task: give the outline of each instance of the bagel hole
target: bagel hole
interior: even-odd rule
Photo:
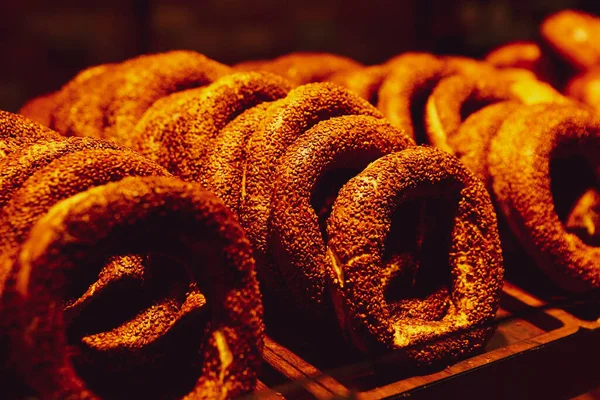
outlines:
[[[372,106],[377,106],[379,102],[379,86],[375,86],[369,88],[368,100],[370,104],[374,105]]]
[[[162,327],[158,325],[155,318],[151,318],[136,326],[131,335],[121,336],[117,339],[131,339],[151,337],[151,341],[143,342],[136,346],[111,342],[96,344],[78,340],[67,344],[68,355],[77,375],[84,381],[86,386],[101,398],[182,398],[193,389],[200,376],[206,357],[219,357],[213,350],[205,348],[214,320],[219,324],[215,329],[225,329],[231,314],[240,311],[231,304],[258,305],[251,284],[249,271],[236,266],[250,261],[250,249],[244,252],[236,240],[239,231],[222,232],[218,227],[232,229],[231,225],[218,218],[229,217],[218,209],[186,211],[186,197],[177,197],[178,207],[172,209],[170,202],[150,210],[140,218],[129,219],[124,215],[118,225],[110,227],[110,234],[97,238],[96,228],[103,220],[93,225],[80,221],[71,221],[66,229],[72,237],[88,239],[83,242],[72,242],[61,249],[69,261],[63,268],[65,282],[71,282],[82,275],[92,279],[94,275],[84,270],[100,271],[110,257],[102,256],[108,254],[119,256],[127,254],[146,254],[152,262],[147,266],[156,282],[156,290],[151,296],[154,301],[159,300],[159,293],[168,293],[163,297],[171,301],[169,280],[178,281],[175,288],[187,287],[186,300],[179,313],[163,319]],[[253,310],[247,309],[245,314],[239,313],[240,318],[254,318]],[[236,342],[228,341],[231,351],[236,355]],[[173,302],[181,304],[179,288]],[[65,299],[65,286],[56,295]],[[252,326],[245,326],[248,335],[253,335]],[[232,248],[224,246],[234,246],[240,252],[227,252]],[[130,300],[133,293],[126,293],[125,300]],[[239,339],[243,341],[248,338],[240,334]],[[116,307],[126,306],[119,302]],[[153,311],[143,308],[139,311]],[[79,283],[84,290],[86,285]]]
[[[341,168],[333,168],[328,170],[319,178],[311,195],[311,205],[315,211],[318,219],[320,231],[325,244],[328,238],[327,231],[327,221],[331,213],[333,205],[340,189],[351,179],[359,173],[361,169],[340,167]],[[364,162],[365,166],[368,162]]]
[[[208,306],[197,307],[178,318],[176,314],[180,311],[190,292],[199,290],[191,280],[187,265],[180,260],[153,253],[152,257],[144,257],[143,266],[144,274],[136,280],[129,278],[116,280],[109,283],[99,296],[90,300],[75,314],[67,327],[67,337],[73,364],[78,374],[92,391],[103,398],[114,398],[155,397],[168,391],[168,397],[182,397],[193,389],[201,370],[201,362],[197,357],[209,319]],[[149,331],[155,331],[156,338],[136,348],[125,345],[105,348],[86,345],[83,340],[99,333],[108,332],[128,322],[146,312],[151,322],[133,330],[128,333],[142,337],[154,336]],[[81,290],[82,283],[74,286]],[[103,261],[101,265],[107,265],[110,261]],[[178,322],[170,325],[176,317]]]
[[[385,299],[394,315],[399,318],[412,318],[432,321],[442,319],[448,311],[452,281],[449,263],[449,251],[452,240],[451,235],[458,202],[457,198],[434,186],[420,191],[407,198],[393,213],[390,230],[386,238],[383,258],[384,270],[390,272],[384,292]]]
[[[152,257],[118,258],[112,258],[102,263],[102,269],[89,283],[90,271],[98,268],[78,268],[78,273],[72,275],[69,281],[69,299],[65,304],[67,316],[74,307],[68,329],[68,337],[71,341],[75,341],[84,336],[107,331],[119,326],[135,317],[139,312],[152,306],[157,299],[167,298],[175,305],[181,306],[185,300],[190,280],[186,268],[181,264],[167,258],[156,255]],[[112,276],[96,290],[90,290],[103,273]],[[115,262],[126,264],[125,268],[114,269]],[[85,300],[80,305],[75,302]]]
[[[582,154],[577,154],[573,148],[569,148],[559,154],[554,153],[550,163],[550,182],[555,211],[567,231],[576,235],[586,244],[592,246],[600,247],[600,186],[594,169]],[[596,151],[600,151],[600,148],[596,147]]]
[[[470,116],[475,113],[488,106],[499,102],[507,100],[494,97],[489,97],[481,96],[475,93],[472,93],[461,106],[460,111],[461,120],[464,121]]]

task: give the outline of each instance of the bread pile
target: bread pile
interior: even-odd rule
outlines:
[[[515,237],[548,274],[571,291],[600,287],[597,234],[600,125],[594,111],[545,82],[541,63],[485,61],[420,53],[404,53],[380,65],[366,67],[346,58],[328,54],[296,53],[278,58],[226,66],[193,51],[172,51],[86,69],[56,92],[28,102],[20,111],[31,120],[5,112],[0,117],[3,172],[0,178],[1,258],[0,282],[2,339],[11,350],[6,364],[43,398],[123,396],[123,383],[128,396],[206,398],[229,398],[253,391],[256,381],[263,335],[262,300],[266,311],[283,309],[317,327],[319,320],[337,318],[342,335],[356,348],[372,355],[392,350],[404,352],[408,366],[445,365],[481,351],[494,330],[504,271],[495,207],[509,223]],[[577,156],[587,163],[593,179],[580,186],[574,200],[559,200],[551,174],[554,160]],[[553,207],[563,201],[568,211]],[[569,54],[578,54],[577,42]]]

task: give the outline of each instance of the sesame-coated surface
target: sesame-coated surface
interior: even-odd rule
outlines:
[[[25,117],[0,110],[0,160],[12,153],[18,150],[24,146],[42,140],[61,140],[61,137],[55,132]]]
[[[52,92],[34,98],[27,101],[19,110],[19,114],[23,115],[31,120],[44,126],[49,127],[51,123],[51,116],[56,106],[56,102],[57,92]]]
[[[109,85],[116,69],[115,64],[102,64],[85,69],[76,75],[72,80],[68,82],[55,94],[55,106],[51,113],[49,127],[66,136],[86,136],[103,137],[102,132],[104,125],[104,106],[110,94]]]
[[[599,113],[600,111],[600,67],[594,67],[572,78],[568,83],[565,91],[567,95],[572,97],[590,106]]]
[[[105,112],[106,128],[105,136],[123,145],[129,145],[131,135],[138,121],[146,111],[157,100],[172,93],[191,88],[207,85],[231,72],[230,68],[196,52],[188,51],[169,51],[171,52],[141,56],[124,62],[120,65],[112,87],[115,91],[107,95],[112,96]]]
[[[272,60],[264,60],[251,62],[241,63],[235,66],[234,69],[242,71],[261,71],[273,73],[284,77],[297,85],[302,85],[310,83],[326,81],[332,75],[337,72],[361,67],[361,64],[349,58],[333,54],[325,53],[295,52],[278,57]]]
[[[206,166],[213,142],[223,128],[244,111],[266,101],[271,101],[285,96],[291,88],[290,84],[282,78],[274,74],[254,72],[239,72],[221,78],[206,87],[179,92],[163,98],[156,102],[144,115],[137,125],[133,134],[132,147],[144,155],[168,169],[172,173],[186,180],[204,182]]]
[[[550,177],[550,164],[555,159],[575,154],[581,155],[598,178],[600,147],[600,119],[586,110],[567,106],[549,104],[523,107],[509,116],[492,141],[488,158],[489,170],[495,195],[501,210],[525,249],[536,261],[540,269],[544,271],[559,285],[567,290],[578,291],[600,287],[600,248],[585,244],[578,236],[567,232],[556,212]]]
[[[489,190],[491,190],[488,171],[487,158],[491,141],[506,118],[521,106],[520,102],[508,101],[489,105],[470,115],[461,125],[457,133],[448,139],[448,144],[454,155],[482,181]]]
[[[197,381],[185,398],[224,399],[246,393],[254,389],[260,356],[259,350],[262,331],[262,308],[249,243],[232,215],[217,198],[195,186],[172,178],[150,177],[146,178],[126,178],[120,181],[91,189],[56,204],[35,226],[20,252],[16,266],[16,284],[12,303],[18,312],[14,351],[19,353],[21,371],[31,385],[45,398],[98,398],[78,375],[67,355],[65,328],[62,313],[55,310],[65,298],[67,277],[79,270],[92,267],[94,258],[102,254],[156,253],[174,256],[186,265],[193,280],[207,296],[207,303],[211,311],[209,328],[204,334],[201,347],[203,363]],[[106,212],[107,208],[119,211],[119,219]],[[198,260],[207,260],[207,264],[198,264]]]
[[[427,98],[437,83],[442,79],[451,74],[443,61],[436,59],[425,59],[418,64],[412,63],[396,63],[382,84],[379,93],[379,100],[377,106],[388,120],[395,126],[405,130],[407,134],[418,142],[422,142],[417,139],[423,137],[423,132],[419,132],[422,122],[424,107]]]
[[[393,68],[395,64],[414,64],[419,65],[423,63],[434,62],[438,59],[435,56],[427,53],[419,53],[407,52],[391,58],[383,64],[361,68],[357,68],[341,71],[332,75],[328,80],[352,91],[372,104],[377,106],[378,100],[378,92],[384,80]]]
[[[539,44],[535,42],[523,41],[518,42],[514,42],[502,45],[489,52],[485,57],[485,61],[498,68],[520,68],[528,70],[534,73],[537,79],[548,82],[554,82],[555,78],[553,74],[551,62],[549,58],[543,51]]]
[[[385,78],[389,72],[389,68],[384,65],[377,65],[373,66],[344,70],[332,75],[328,80],[333,83],[345,88],[351,91],[376,106],[378,99],[378,92]]]
[[[380,158],[351,180],[340,190],[327,225],[329,241],[327,246],[328,276],[339,321],[348,337],[356,346],[365,351],[378,351],[393,349],[404,349],[410,363],[421,365],[456,361],[481,349],[493,330],[492,322],[498,308],[503,276],[503,263],[495,215],[490,198],[482,183],[451,155],[430,147],[414,147]],[[415,277],[412,265],[406,262],[385,262],[386,247],[395,245],[386,239],[394,227],[392,223],[394,213],[400,211],[413,199],[446,199],[455,211],[448,216],[449,230],[441,235],[448,236],[448,249],[433,267],[432,272],[448,274],[449,284],[445,298],[446,308],[442,313],[434,316],[423,315],[410,309],[440,305],[440,298],[423,297],[407,298],[405,293],[390,293],[394,286],[390,286],[395,279],[403,279],[404,287],[410,287]],[[425,257],[421,261],[417,256],[417,270],[425,267]],[[402,220],[398,220],[399,228],[406,229]]]
[[[175,92],[208,84],[231,72],[230,68],[193,51],[171,51],[163,53],[143,55],[118,64],[94,67],[98,70],[86,75],[84,79],[76,79],[66,85],[61,90],[66,98],[57,109],[52,127],[63,134],[81,136],[105,137],[128,147],[131,134],[136,124],[143,114],[156,100]]]
[[[425,125],[426,105],[431,94],[441,81],[454,75],[464,76],[472,80],[483,80],[492,82],[503,81],[523,86],[528,84],[517,82],[530,81],[535,78],[529,71],[516,68],[500,70],[484,62],[465,57],[449,56],[434,58],[420,55],[409,58],[399,58],[382,84],[379,93],[378,108],[392,124],[406,130],[409,135],[414,138],[417,144],[430,144]]]
[[[381,117],[380,112],[364,100],[352,93],[331,83],[314,83],[298,87],[290,92],[285,98],[273,103],[265,112],[263,119],[248,141],[246,148],[246,157],[244,161],[241,192],[240,219],[253,246],[257,260],[257,269],[262,283],[272,287],[278,286],[269,284],[272,275],[264,259],[267,253],[267,223],[272,209],[271,204],[272,191],[278,165],[287,148],[309,129],[321,121],[344,115],[364,115]]]
[[[541,26],[541,35],[545,40],[557,53],[574,67],[582,71],[600,63],[600,18],[583,12],[572,10],[563,10],[552,15],[545,20]]]
[[[400,130],[391,126],[387,121],[367,116],[340,116],[319,123],[305,133],[288,148],[276,172],[269,235],[269,246],[276,264],[285,280],[279,284],[284,286],[287,293],[299,309],[305,309],[322,314],[328,311],[323,309],[326,292],[325,269],[326,257],[325,248],[326,240],[320,227],[328,215],[318,216],[313,206],[313,196],[319,182],[327,172],[334,173],[342,169],[354,170],[354,175],[361,171],[371,162],[387,154],[398,151],[414,145],[413,141]],[[332,190],[331,197],[335,197],[334,189],[326,188]]]
[[[267,108],[271,106],[271,102],[264,102],[244,112],[227,125],[223,129],[215,139],[206,167],[206,182],[208,189],[216,195],[237,215],[239,210],[242,193],[241,194],[244,161],[246,157],[246,145],[250,137],[263,120]]]
[[[165,175],[166,171],[135,154],[129,151],[117,150],[116,145],[91,138],[73,138],[61,140],[42,140],[24,147],[0,161],[2,165],[2,173],[0,177],[0,219],[2,223],[0,282],[0,293],[3,301],[11,294],[14,282],[6,279],[14,275],[12,268],[22,243],[27,237],[32,226],[52,206],[61,199],[78,193],[86,188],[130,175]],[[79,305],[77,315],[91,302],[99,303],[104,298],[111,295],[110,289],[133,280],[140,283],[141,279],[137,276],[144,267],[139,257],[122,256],[107,260],[98,280],[75,302]],[[172,313],[168,315],[154,315],[153,322],[159,324],[164,320],[178,322],[177,314]],[[143,349],[147,341],[136,338],[130,341],[131,348]],[[119,363],[136,358],[121,350],[117,358]],[[101,320],[99,316],[111,313],[110,306],[94,319]],[[82,338],[81,345],[85,345],[94,335]],[[3,313],[2,326],[6,327],[8,315]],[[145,326],[146,320],[136,325],[138,331]],[[107,347],[95,347],[96,350],[106,353]],[[71,320],[74,316],[73,310],[67,310]],[[70,282],[78,286],[86,282]],[[151,350],[154,354],[159,352],[155,347]],[[111,344],[116,347],[119,343],[115,340]],[[101,355],[97,351],[93,358]],[[87,319],[92,315],[88,312]],[[136,320],[128,325],[134,325]]]
[[[471,110],[477,110],[492,103],[504,101],[516,101],[526,104],[530,104],[554,102],[569,102],[566,98],[546,83],[528,79],[511,82],[502,79],[472,78],[465,75],[456,75],[441,80],[432,93],[427,102],[425,117],[425,121],[427,136],[431,144],[452,154],[452,149],[448,142],[458,131],[466,113]]]

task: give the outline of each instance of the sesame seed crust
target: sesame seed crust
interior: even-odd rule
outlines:
[[[56,307],[63,299],[67,274],[76,268],[83,268],[99,254],[156,253],[172,254],[188,261],[194,279],[207,297],[211,313],[210,327],[203,340],[202,369],[194,389],[183,398],[229,398],[254,390],[257,366],[260,361],[259,343],[262,333],[262,308],[249,244],[236,221],[220,200],[196,186],[171,178],[149,177],[145,178],[130,178],[91,189],[58,203],[35,225],[18,258],[14,301],[20,311],[16,345],[25,363],[21,367],[31,383],[44,397],[67,398],[98,398],[77,375],[65,354],[65,330],[62,312],[56,312]],[[119,210],[119,219],[106,212],[107,207]],[[198,259],[211,261],[198,266]]]
[[[243,112],[225,127],[214,140],[213,148],[207,162],[206,181],[208,188],[215,194],[224,201],[228,208],[238,215],[242,193],[242,183],[244,162],[246,158],[246,146],[250,137],[263,120],[267,108],[271,106],[272,102],[265,102]]]
[[[350,90],[377,106],[377,96],[382,84],[395,65],[418,64],[437,61],[437,57],[427,53],[419,53],[407,52],[391,58],[382,64],[368,67],[350,69],[338,72],[332,75],[328,80],[333,83],[337,84]]]
[[[387,121],[367,116],[342,116],[320,122],[305,133],[288,148],[276,172],[269,235],[269,245],[276,265],[281,271],[284,281],[279,283],[299,309],[308,309],[312,312],[324,313],[324,296],[326,296],[325,265],[326,260],[325,241],[321,233],[318,217],[311,203],[311,197],[319,181],[327,171],[333,171],[337,168],[353,168],[358,173],[371,162],[385,155],[414,145],[413,141],[400,130],[390,125]]]
[[[457,133],[453,136],[448,138],[448,144],[455,156],[481,180],[490,191],[491,189],[491,183],[488,171],[487,157],[491,141],[506,118],[520,107],[520,103],[512,101],[507,101],[489,105],[470,115],[461,125]]]
[[[101,65],[85,71],[63,87],[58,95],[62,97],[60,103],[54,113],[54,120],[51,127],[65,135],[86,136],[106,138],[129,147],[130,136],[136,124],[143,114],[156,100],[175,92],[208,84],[229,73],[230,68],[193,51],[171,51],[162,53],[138,56],[118,64]]]
[[[414,139],[418,136],[414,126],[419,123],[413,120],[411,111],[418,99],[426,99],[439,81],[451,74],[444,62],[438,59],[425,59],[418,63],[409,62],[403,63],[396,63],[391,71],[384,81],[379,91],[379,101],[377,107],[394,126],[405,129],[407,134]]]
[[[110,95],[109,85],[116,69],[116,64],[103,64],[88,68],[80,72],[70,81],[65,84],[56,94],[55,100],[56,104],[50,115],[50,123],[49,127],[65,136],[89,136],[103,138],[104,116],[104,105]]]
[[[285,96],[291,88],[290,84],[279,76],[267,73],[251,72],[238,72],[219,79],[206,87],[179,92],[163,98],[156,102],[144,115],[135,128],[132,147],[150,159],[162,165],[175,175],[187,180],[206,182],[206,165],[215,140],[223,129],[239,115],[248,109],[267,101],[272,101]]]
[[[542,81],[554,83],[555,78],[550,59],[538,43],[529,41],[518,41],[499,46],[488,53],[485,57],[485,61],[496,67],[501,69],[512,68],[519,68],[528,70],[534,73],[535,77]]]
[[[505,101],[516,101],[527,104],[555,102],[568,103],[567,99],[547,84],[534,80],[527,79],[523,80],[519,79],[513,82],[499,77],[493,80],[488,77],[482,79],[472,78],[466,75],[454,75],[440,81],[433,91],[427,102],[425,117],[426,132],[430,143],[435,146],[452,154],[452,149],[448,142],[456,133],[463,122],[463,114],[466,107],[478,109],[493,103]]]
[[[600,287],[600,248],[585,244],[578,236],[567,232],[555,209],[550,176],[550,162],[563,154],[578,154],[585,158],[598,176],[598,153],[600,149],[600,120],[586,109],[550,104],[523,107],[512,114],[504,123],[491,143],[488,161],[492,185],[499,205],[513,232],[520,240],[524,248],[536,261],[540,269],[546,272],[559,286],[572,291],[579,291]]]
[[[57,133],[23,116],[0,110],[0,160],[23,147],[29,144],[34,143],[40,140],[59,140],[62,138]]]
[[[305,132],[321,121],[344,115],[366,115],[380,118],[382,114],[365,100],[346,90],[330,83],[314,83],[298,87],[290,92],[287,97],[275,102],[266,110],[262,121],[248,141],[246,148],[246,158],[244,162],[241,193],[240,220],[254,248],[258,271],[261,281],[271,288],[277,285],[268,283],[275,273],[265,260],[267,253],[268,220],[272,209],[271,199],[276,170],[287,148]]]
[[[349,58],[333,54],[326,53],[294,52],[276,58],[272,60],[264,60],[238,64],[239,65],[233,67],[238,70],[249,71],[261,71],[273,73],[281,76],[291,81],[296,85],[302,85],[310,83],[326,81],[332,75],[337,72],[361,67],[361,64]]]
[[[335,202],[328,224],[328,277],[338,318],[348,338],[363,351],[376,352],[396,349],[405,351],[409,363],[421,365],[455,361],[480,350],[493,331],[492,322],[498,308],[503,276],[503,264],[495,214],[489,196],[482,183],[477,179],[452,156],[437,149],[426,147],[413,147],[402,151],[384,156],[371,164],[342,188]],[[395,314],[385,295],[385,277],[387,272],[383,266],[386,236],[390,230],[392,215],[409,198],[428,194],[432,196],[453,196],[458,202],[452,225],[448,260],[452,281],[449,307],[441,319],[408,318]]]

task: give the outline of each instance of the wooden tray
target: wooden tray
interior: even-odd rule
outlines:
[[[288,332],[276,332],[266,340],[263,371],[260,376],[261,381],[256,392],[249,398],[264,399],[274,398],[303,399],[359,398],[364,399],[380,399],[405,393],[457,375],[463,374],[490,364],[545,345],[550,342],[573,335],[582,325],[581,320],[559,308],[553,306],[513,284],[505,282],[500,310],[497,315],[498,327],[483,353],[440,370],[432,371],[400,371],[392,365],[396,355],[391,354],[380,359],[361,359],[338,340],[325,337],[314,337],[290,324]]]

